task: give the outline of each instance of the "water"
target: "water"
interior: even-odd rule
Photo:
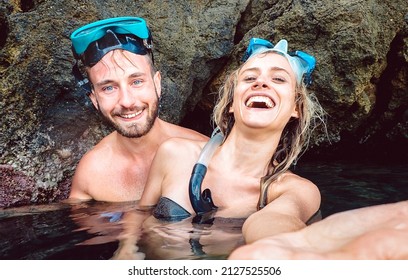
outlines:
[[[344,161],[342,162],[309,162],[296,169],[297,173],[311,180],[319,187],[322,197],[322,202],[321,206],[322,216],[325,217],[334,213],[357,208],[362,207],[408,200],[408,163],[381,163],[363,162],[359,163]]]
[[[212,224],[192,224],[190,220],[174,223],[159,222],[150,216],[149,211],[142,211],[137,207],[137,203],[118,203],[89,202],[76,204],[61,203],[13,208],[0,211],[0,259],[58,259],[62,260],[83,259],[225,259],[233,249],[243,244],[241,232],[243,219],[228,219],[216,218]],[[337,212],[371,205],[408,200],[408,164],[390,164],[386,166],[381,164],[340,162],[333,163],[309,162],[296,167],[296,172],[315,182],[320,188],[322,196],[321,212],[323,217]],[[146,230],[141,230],[141,223]]]

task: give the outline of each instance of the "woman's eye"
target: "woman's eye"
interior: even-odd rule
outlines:
[[[256,79],[256,77],[252,76],[248,76],[244,77],[243,81],[250,82],[257,80]]]
[[[276,82],[282,82],[280,83],[286,82],[286,79],[285,78],[280,76],[275,76],[277,77],[273,77],[272,80]]]

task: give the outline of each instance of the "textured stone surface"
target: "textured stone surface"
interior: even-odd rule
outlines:
[[[87,97],[75,85],[71,72],[73,61],[70,46],[69,36],[77,27],[94,20],[115,16],[140,16],[146,18],[154,36],[156,64],[162,73],[164,91],[162,117],[174,123],[181,123],[208,133],[211,128],[209,118],[214,100],[214,92],[227,71],[236,66],[250,37],[261,37],[275,41],[286,37],[291,49],[302,49],[316,56],[318,61],[312,88],[329,115],[328,124],[329,138],[315,134],[314,151],[346,153],[354,148],[385,156],[407,156],[408,119],[408,7],[405,0],[280,1],[276,0],[241,1],[223,0],[197,1],[185,0],[163,1],[98,1],[38,0],[34,1],[0,0],[0,94],[1,130],[0,134],[1,194],[0,207],[54,201],[65,197],[69,190],[70,180],[78,159],[109,131],[101,122]],[[29,183],[21,186],[12,178],[13,174]]]

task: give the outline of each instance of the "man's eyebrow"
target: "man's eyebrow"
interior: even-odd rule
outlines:
[[[143,72],[135,72],[131,74],[130,73],[129,77],[137,77],[144,76],[147,74]]]
[[[98,87],[105,86],[103,85],[109,84],[114,82],[113,80],[105,79],[107,80],[103,80],[94,84],[96,85],[94,86]]]
[[[107,80],[103,80],[97,83],[95,83],[95,86],[99,87],[103,86],[107,84],[115,83],[115,81],[114,80],[106,79]],[[146,73],[142,72],[135,72],[129,75],[130,78],[140,77],[146,75]]]

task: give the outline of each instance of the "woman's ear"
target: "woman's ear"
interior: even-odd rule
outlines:
[[[291,115],[291,117],[298,118],[299,118],[299,110],[297,105],[296,105]]]
[[[300,112],[299,114],[300,109],[301,97],[301,93],[299,91],[295,90],[295,103],[293,111],[291,115],[291,117],[295,118],[299,118],[300,116]]]

